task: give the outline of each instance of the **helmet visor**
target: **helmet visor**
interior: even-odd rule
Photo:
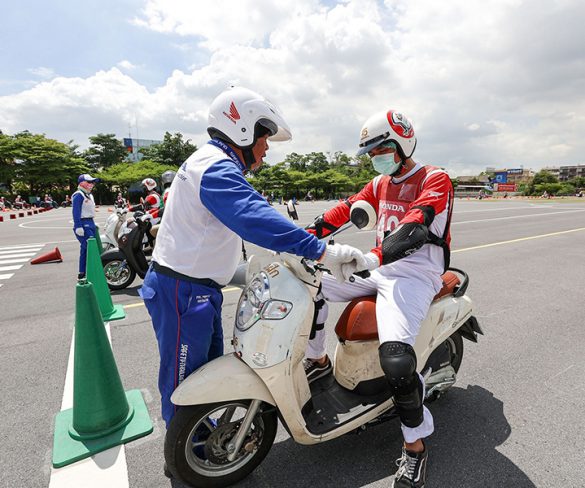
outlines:
[[[359,145],[359,148],[355,156],[360,156],[370,152],[373,149],[384,143],[384,142],[390,134],[389,133],[385,133]]]

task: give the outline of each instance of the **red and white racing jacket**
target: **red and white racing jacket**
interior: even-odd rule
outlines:
[[[450,247],[450,225],[453,202],[453,188],[448,174],[442,169],[432,166],[424,166],[417,163],[408,173],[400,177],[378,176],[371,181],[358,193],[350,197],[325,213],[323,217],[326,222],[338,228],[349,221],[351,203],[360,200],[364,200],[371,204],[377,213],[376,246],[372,249],[382,264],[382,240],[387,233],[391,232],[400,224],[413,222],[428,226],[431,236],[431,241],[409,256],[384,266],[391,268],[393,272],[404,270],[413,270],[426,274],[441,275],[449,265]],[[330,232],[324,229],[324,235]]]

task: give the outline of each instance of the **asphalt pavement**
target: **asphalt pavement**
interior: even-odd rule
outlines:
[[[465,341],[465,353],[456,385],[443,397],[429,406],[435,421],[436,431],[429,439],[428,487],[585,487],[585,469],[582,460],[585,449],[585,334],[583,304],[585,300],[585,201],[535,200],[456,200],[452,229],[452,266],[466,270],[470,277],[469,296],[474,300],[474,312],[486,334],[475,344]],[[58,209],[42,214],[0,223],[0,311],[2,394],[0,487],[47,487],[55,473],[51,466],[54,416],[61,408],[74,320],[74,300],[79,246],[73,235],[70,209]],[[280,426],[272,452],[239,487],[389,487],[401,446],[399,422],[388,422],[359,435],[348,435],[317,446],[297,446]],[[110,323],[113,349],[125,390],[141,389],[155,425],[153,434],[124,446],[127,478],[118,486],[183,488],[179,483],[168,480],[162,472],[164,431],[157,388],[158,352],[149,317],[137,294],[139,279],[130,288],[112,294],[114,302],[125,305],[127,319]],[[239,290],[225,288],[223,322],[228,352]],[[366,251],[373,245],[374,233],[350,230],[336,239]],[[336,202],[302,202],[297,207],[302,226]],[[32,265],[27,261],[58,246],[64,262]],[[336,341],[332,329],[344,305],[332,303],[328,326],[328,347],[332,354]],[[101,206],[96,222],[103,223],[108,215],[107,208]],[[252,245],[246,245],[249,255],[266,252]],[[274,207],[286,215],[284,205]]]

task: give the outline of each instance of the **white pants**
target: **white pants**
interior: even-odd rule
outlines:
[[[355,282],[338,283],[329,273],[323,275],[321,292],[326,301],[317,318],[317,324],[325,323],[328,315],[327,301],[336,302],[345,302],[361,296],[377,295],[376,306],[376,316],[380,344],[390,341],[402,342],[414,346],[415,340],[419,332],[421,324],[427,314],[434,297],[441,289],[442,283],[441,277],[418,273],[409,274],[403,271],[393,270],[391,266],[384,266],[373,271],[368,279],[355,278]],[[427,408],[423,406],[424,417],[421,426],[410,428],[402,425],[403,434],[406,442],[413,442],[418,439],[429,436],[434,430],[432,416]],[[306,357],[316,359],[326,355],[326,334],[324,329],[316,332],[315,338],[309,341]]]

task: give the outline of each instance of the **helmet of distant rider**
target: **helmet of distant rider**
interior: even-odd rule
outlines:
[[[147,178],[143,180],[142,180],[141,184],[148,190],[146,191],[151,191],[156,188],[157,184],[155,180],[151,178]]]
[[[176,171],[169,170],[164,172],[161,176],[161,181],[164,188],[170,186],[172,182],[176,175]]]
[[[208,124],[208,132],[211,137],[216,137],[234,145],[243,150],[248,168],[254,162],[249,160],[252,147],[256,144],[258,138],[268,133],[268,139],[274,141],[286,141],[292,138],[291,131],[280,110],[272,103],[261,95],[251,90],[240,87],[233,87],[224,91],[214,99],[209,109]]]
[[[411,157],[414,152],[417,142],[412,124],[404,115],[394,110],[387,110],[389,111],[379,112],[368,118],[362,127],[360,135],[359,149],[357,153],[358,156],[365,154],[383,143],[392,142],[396,144],[399,156],[403,160]]]

